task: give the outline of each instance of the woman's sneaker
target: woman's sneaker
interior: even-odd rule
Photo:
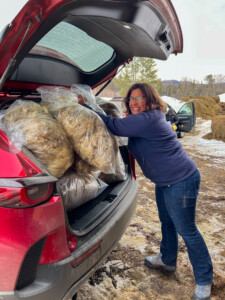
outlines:
[[[207,284],[209,285],[196,285],[195,289],[194,298],[196,300],[210,300],[211,298],[211,284]]]
[[[144,261],[145,265],[146,265],[151,268],[161,268],[167,271],[168,271],[172,272],[176,270],[176,266],[169,266],[163,263],[161,259],[162,255],[160,252],[158,255],[154,256],[150,256],[146,257]]]

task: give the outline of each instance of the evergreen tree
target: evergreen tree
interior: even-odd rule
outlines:
[[[207,84],[207,95],[209,96],[213,96],[215,93],[215,80],[213,75],[211,74],[206,76],[205,76],[204,80]]]
[[[115,84],[119,89],[120,87],[120,94],[121,96],[125,96],[127,91],[131,85],[137,82],[146,82],[151,84],[157,89],[159,88],[159,84],[160,80],[157,77],[157,73],[156,64],[154,60],[152,58],[134,57],[132,61],[128,63],[122,71],[113,80]]]
[[[215,82],[215,80],[212,74],[205,76],[204,81],[209,85],[213,85]]]

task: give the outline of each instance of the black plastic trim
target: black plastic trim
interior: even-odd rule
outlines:
[[[38,266],[41,256],[42,252],[46,239],[45,237],[44,237],[33,245],[31,247],[28,251],[25,257],[22,265],[20,271],[16,286],[16,290],[19,290],[24,288],[34,282],[36,277]]]

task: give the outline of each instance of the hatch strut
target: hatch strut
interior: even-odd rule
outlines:
[[[0,91],[1,91],[4,84],[6,80],[9,73],[14,65],[15,65],[16,61],[16,57],[27,35],[33,24],[34,23],[30,20],[28,20],[28,25],[25,33],[17,49],[15,54],[14,55],[10,60],[0,80]]]
[[[121,68],[116,74],[116,75],[109,79],[103,86],[95,95],[96,96],[97,96],[101,93],[103,89],[105,89],[107,85],[111,82],[118,73],[122,71],[121,70],[126,66],[126,62]]]

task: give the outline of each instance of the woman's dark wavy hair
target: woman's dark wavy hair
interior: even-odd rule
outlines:
[[[129,107],[129,98],[133,90],[138,89],[140,89],[145,97],[146,97],[146,111],[153,110],[155,109],[165,113],[166,111],[167,106],[165,102],[161,99],[157,92],[150,84],[146,83],[134,83],[129,89],[125,98],[124,97],[124,101],[125,109],[126,107],[125,113],[129,115],[132,114],[132,113]]]

